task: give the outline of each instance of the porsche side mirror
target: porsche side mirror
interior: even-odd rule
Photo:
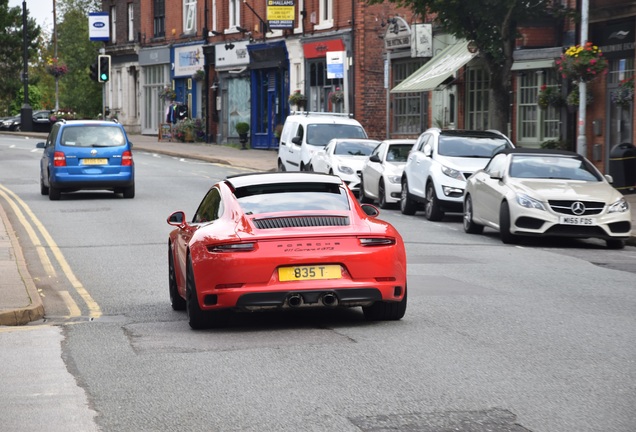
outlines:
[[[371,217],[377,217],[380,213],[380,212],[377,207],[374,206],[370,204],[361,204],[361,207],[365,213],[367,215]]]
[[[178,227],[183,225],[185,220],[186,220],[185,213],[182,211],[177,211],[173,213],[168,217],[167,222],[169,225],[176,226]]]

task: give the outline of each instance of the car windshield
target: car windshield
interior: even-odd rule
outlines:
[[[389,147],[386,158],[386,161],[389,162],[399,163],[407,161],[408,155],[412,147],[412,144],[394,144]]]
[[[353,138],[366,139],[367,137],[365,131],[361,126],[355,125],[332,123],[328,123],[324,124],[307,124],[307,144],[318,146],[326,146],[331,139],[338,138]]]
[[[592,167],[589,163],[580,159],[574,157],[546,155],[513,155],[509,171],[510,177],[520,178],[576,180],[587,181],[602,181],[601,176]]]
[[[454,157],[479,158],[491,158],[497,152],[505,148],[510,148],[511,146],[508,141],[503,138],[489,137],[465,136],[448,136],[440,135],[438,151],[439,155]]]
[[[275,212],[304,211],[344,211],[349,210],[349,201],[344,190],[336,184],[322,183],[278,183],[274,184],[255,185],[237,188],[235,194],[241,207],[246,214],[250,215]]]
[[[120,127],[115,125],[112,126],[108,125],[101,126],[80,125],[76,126],[68,126],[63,129],[61,139],[61,144],[65,146],[80,147],[104,147],[121,146],[126,143],[125,137]]]
[[[338,142],[334,150],[334,155],[359,156],[368,156],[372,153],[373,149],[377,146],[378,142],[370,142],[342,141]]]

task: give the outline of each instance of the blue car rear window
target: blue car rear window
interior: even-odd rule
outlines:
[[[82,125],[80,126],[68,126],[63,129],[60,140],[61,145],[72,147],[111,147],[122,146],[126,144],[126,140],[123,132],[119,126],[90,126]]]

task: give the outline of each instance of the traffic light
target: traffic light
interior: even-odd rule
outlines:
[[[98,68],[99,62],[97,59],[90,67],[90,76],[91,80],[96,81],[98,81]]]
[[[98,55],[98,82],[108,82],[110,77],[110,73],[111,57],[110,55]]]

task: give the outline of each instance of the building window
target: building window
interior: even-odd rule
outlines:
[[[393,123],[392,128],[394,133],[415,134],[419,134],[426,124],[425,118],[427,109],[423,109],[423,100],[422,93],[395,93],[393,97],[392,114],[393,112]],[[407,78],[422,66],[424,62],[421,60],[415,59],[410,61],[394,63],[392,65],[392,88]]]
[[[196,33],[196,10],[197,0],[183,0],[183,32],[186,34]]]
[[[128,29],[127,30],[128,37],[128,41],[130,42],[134,41],[135,37],[134,36],[134,8],[133,3],[130,3],[126,6],[128,6],[128,19],[127,23]]]
[[[333,27],[333,0],[320,0],[319,7],[319,17],[318,24],[314,28],[319,30]]]
[[[297,8],[296,27],[294,30],[295,33],[301,33],[304,27],[303,14],[305,11],[304,2],[305,4],[304,0],[298,0],[297,3]]]
[[[561,123],[560,116],[560,107],[549,106],[545,109],[540,109],[538,103],[538,94],[542,85],[558,88],[556,73],[552,68],[544,70],[530,70],[518,75],[518,86],[517,93],[518,115],[517,142],[526,147],[540,147],[542,142],[550,140],[559,140]]]
[[[154,20],[153,24],[154,38],[165,37],[165,0],[154,0]]]
[[[110,42],[114,44],[116,43],[116,21],[117,23],[116,16],[116,8],[117,7],[113,6],[110,9],[110,38]]]
[[[466,91],[467,95],[467,103],[465,109],[466,119],[465,117],[466,129],[481,130],[487,130],[489,127],[488,119],[489,101],[490,76],[485,68],[470,68],[466,70],[467,76],[468,87]]]
[[[240,0],[229,0],[229,28],[231,29],[235,28],[240,25]]]

